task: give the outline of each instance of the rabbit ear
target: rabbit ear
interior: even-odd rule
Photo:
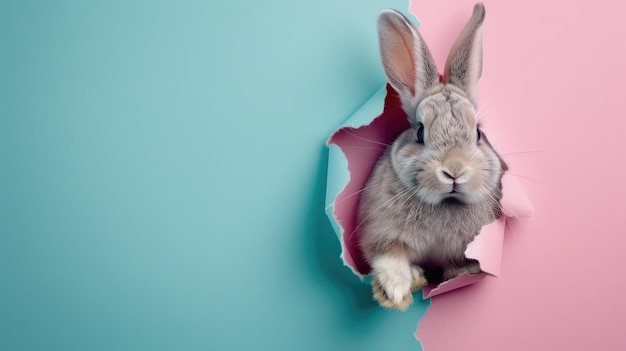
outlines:
[[[485,17],[485,9],[483,3],[477,3],[474,7],[472,16],[453,46],[447,60],[445,68],[443,81],[454,85],[464,90],[469,96],[471,101],[475,104],[477,93],[477,83],[482,74],[483,48],[483,24]]]
[[[394,10],[383,10],[380,14],[378,20],[378,26],[379,42],[382,61],[385,73],[392,87],[399,93],[402,104],[410,119],[414,118],[417,105],[424,90],[439,82],[439,75],[430,52],[417,30],[402,14]]]

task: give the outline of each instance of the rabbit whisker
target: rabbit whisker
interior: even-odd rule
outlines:
[[[403,232],[406,232],[406,230],[409,220],[413,218],[417,213],[418,206],[412,206],[409,210],[404,222],[403,227]],[[418,188],[414,186],[414,190],[409,198],[409,199],[416,195],[417,193]],[[406,203],[408,201],[405,201],[402,206],[403,208]],[[412,213],[416,212],[415,213],[415,214]]]
[[[361,193],[366,190],[376,186],[371,185],[369,186],[367,186],[349,195],[348,195],[340,200],[335,202],[335,204],[338,204],[343,202],[356,195]]]
[[[347,129],[343,129],[343,131],[350,135],[351,135],[356,138],[361,140],[370,142],[376,144],[387,146],[391,146],[391,144],[380,142],[362,137],[351,132]]]
[[[513,173],[512,173],[509,171],[507,171],[506,174],[509,174],[516,177],[525,179],[536,183],[546,187],[546,190],[549,190],[555,192],[554,187],[546,183],[540,181],[536,179],[529,177]]]
[[[542,154],[547,153],[560,153],[560,151],[539,150],[538,150],[531,150],[527,151],[522,151],[506,153],[500,153],[500,156],[504,156],[521,155],[528,155],[540,153]]]
[[[379,150],[383,149],[379,147],[372,147],[374,146],[368,147],[356,147],[342,146],[341,149],[370,149]]]
[[[506,219],[505,220],[505,235],[509,230],[511,233],[511,235],[510,235],[513,241],[515,248],[519,248],[519,244],[516,237],[518,235],[517,234],[513,228],[512,223],[511,225],[510,220]]]
[[[375,209],[367,216],[357,225],[349,236],[348,239],[350,240],[357,230],[378,210],[384,206],[392,204],[394,202],[400,198],[411,190],[411,188],[409,188],[395,195],[380,205]]]

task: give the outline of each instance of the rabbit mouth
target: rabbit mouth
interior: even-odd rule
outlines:
[[[460,190],[459,192],[460,185],[458,183],[454,182],[451,184],[452,186],[451,190],[446,193],[451,195],[455,194],[461,194]]]
[[[441,199],[441,203],[445,204],[448,203],[460,204],[464,204],[466,203],[466,199],[464,194],[457,189],[452,189],[450,192],[444,193]]]
[[[444,196],[441,201],[441,205],[448,206],[463,206],[467,204],[461,196]]]

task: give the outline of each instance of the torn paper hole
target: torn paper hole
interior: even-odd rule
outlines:
[[[343,262],[360,278],[370,273],[371,268],[366,261],[358,245],[360,234],[357,218],[357,211],[361,192],[377,160],[400,133],[410,127],[397,94],[388,84],[369,99],[341,126],[332,134],[327,143],[329,147],[329,156],[326,204],[326,212],[341,243]],[[423,298],[428,298],[480,281],[487,275],[497,276],[499,274],[506,220],[511,217],[523,218],[531,215],[533,211],[532,205],[518,182],[509,175],[505,174],[502,179],[503,193],[502,205],[504,215],[493,223],[486,225],[465,252],[467,257],[478,260],[484,273],[472,275],[465,274],[437,285],[430,285],[423,288]]]

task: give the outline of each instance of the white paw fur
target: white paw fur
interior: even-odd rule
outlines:
[[[409,262],[404,257],[384,256],[379,256],[374,259],[372,263],[373,272],[389,299],[395,304],[402,304],[406,297],[411,294],[411,287],[414,279]]]

